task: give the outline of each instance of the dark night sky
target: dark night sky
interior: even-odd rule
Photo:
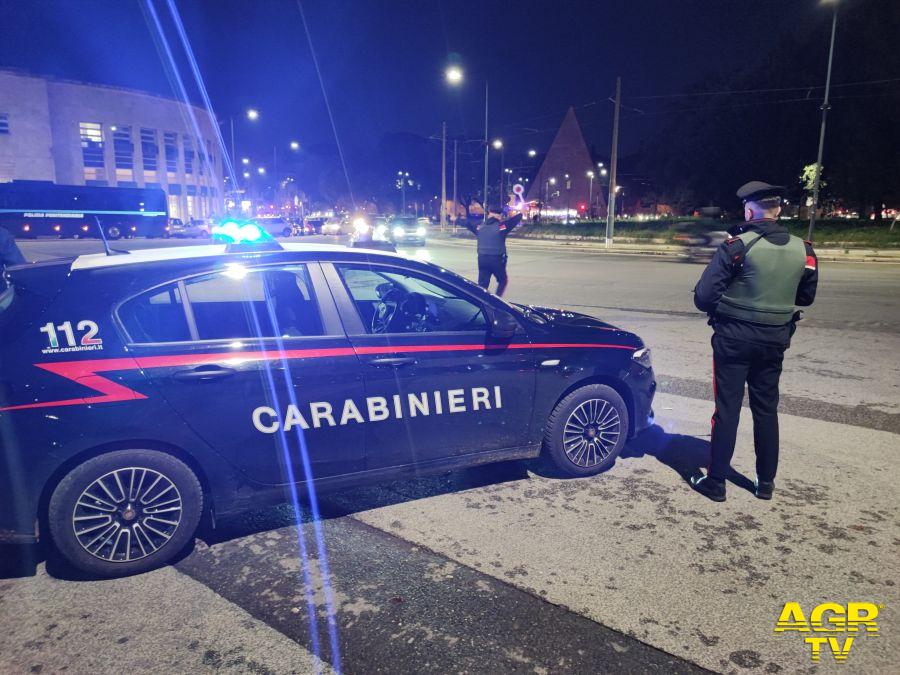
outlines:
[[[735,73],[758,61],[759,50],[781,33],[821,31],[823,52],[827,45],[827,12],[814,0],[602,0],[575,2],[481,2],[438,0],[371,2],[346,0],[306,1],[304,6],[340,136],[350,160],[373,149],[384,133],[402,130],[424,135],[438,133],[441,119],[448,119],[451,134],[481,134],[484,78],[491,80],[492,135],[503,135],[512,151],[529,147],[545,150],[567,106],[605,100],[612,92],[616,75],[623,75],[625,96],[682,92],[708,75]],[[261,121],[253,126],[241,121],[238,130],[239,150],[260,152],[294,138],[307,145],[332,142],[333,137],[297,5],[293,0],[178,0],[177,4],[218,114],[224,119],[252,104],[261,111]],[[21,68],[38,73],[173,93],[138,0],[0,0],[3,21],[0,66]],[[602,153],[608,152],[612,106],[604,103],[579,109],[587,138]],[[663,116],[631,116],[623,129],[623,150],[632,150],[655,131]],[[457,54],[468,76],[460,90],[448,90],[441,75],[451,53]],[[822,72],[797,72],[797,85],[819,83]],[[169,38],[181,54],[171,23],[165,20]],[[166,2],[155,0],[158,13],[168,18]],[[182,74],[190,79],[184,60],[178,59]]]

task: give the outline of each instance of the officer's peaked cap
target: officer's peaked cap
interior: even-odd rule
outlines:
[[[764,199],[781,198],[784,194],[785,190],[784,186],[773,185],[760,181],[750,181],[739,188],[736,194],[744,203],[751,201],[757,202]]]

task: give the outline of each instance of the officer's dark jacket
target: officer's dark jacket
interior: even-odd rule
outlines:
[[[742,275],[746,245],[737,235],[746,232],[757,233],[773,245],[787,245],[791,237],[786,228],[775,220],[760,220],[747,222],[728,231],[732,236],[719,247],[701,277],[694,290],[694,301],[697,308],[709,314],[711,323],[716,333],[730,338],[765,344],[789,345],[795,321],[782,325],[769,325],[747,321],[727,316],[717,311],[721,299],[731,284]],[[818,262],[811,243],[805,241],[806,263],[797,288],[794,304],[798,306],[809,306],[814,302],[818,280]]]
[[[466,227],[477,237],[477,255],[506,255],[506,238],[520,223],[522,219],[522,214],[518,214],[502,222],[492,216],[479,226],[466,221]]]

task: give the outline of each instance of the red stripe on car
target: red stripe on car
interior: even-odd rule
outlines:
[[[492,351],[506,349],[558,349],[562,348],[615,349],[634,351],[635,347],[616,344],[542,343],[514,343],[507,345],[460,344],[432,345],[395,345],[252,351],[170,355],[99,359],[33,364],[36,366],[94,390],[98,395],[78,398],[22,404],[0,408],[3,411],[126,401],[147,398],[144,394],[97,374],[101,372],[122,371],[168,367],[199,365],[210,363],[238,364],[248,362],[353,356],[394,353],[417,353],[471,351]]]

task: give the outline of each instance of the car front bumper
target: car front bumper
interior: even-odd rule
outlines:
[[[650,427],[656,422],[652,405],[657,386],[655,375],[652,368],[645,368],[637,364],[633,364],[627,376],[624,380],[630,391],[634,418],[631,425],[631,437],[635,436]]]

